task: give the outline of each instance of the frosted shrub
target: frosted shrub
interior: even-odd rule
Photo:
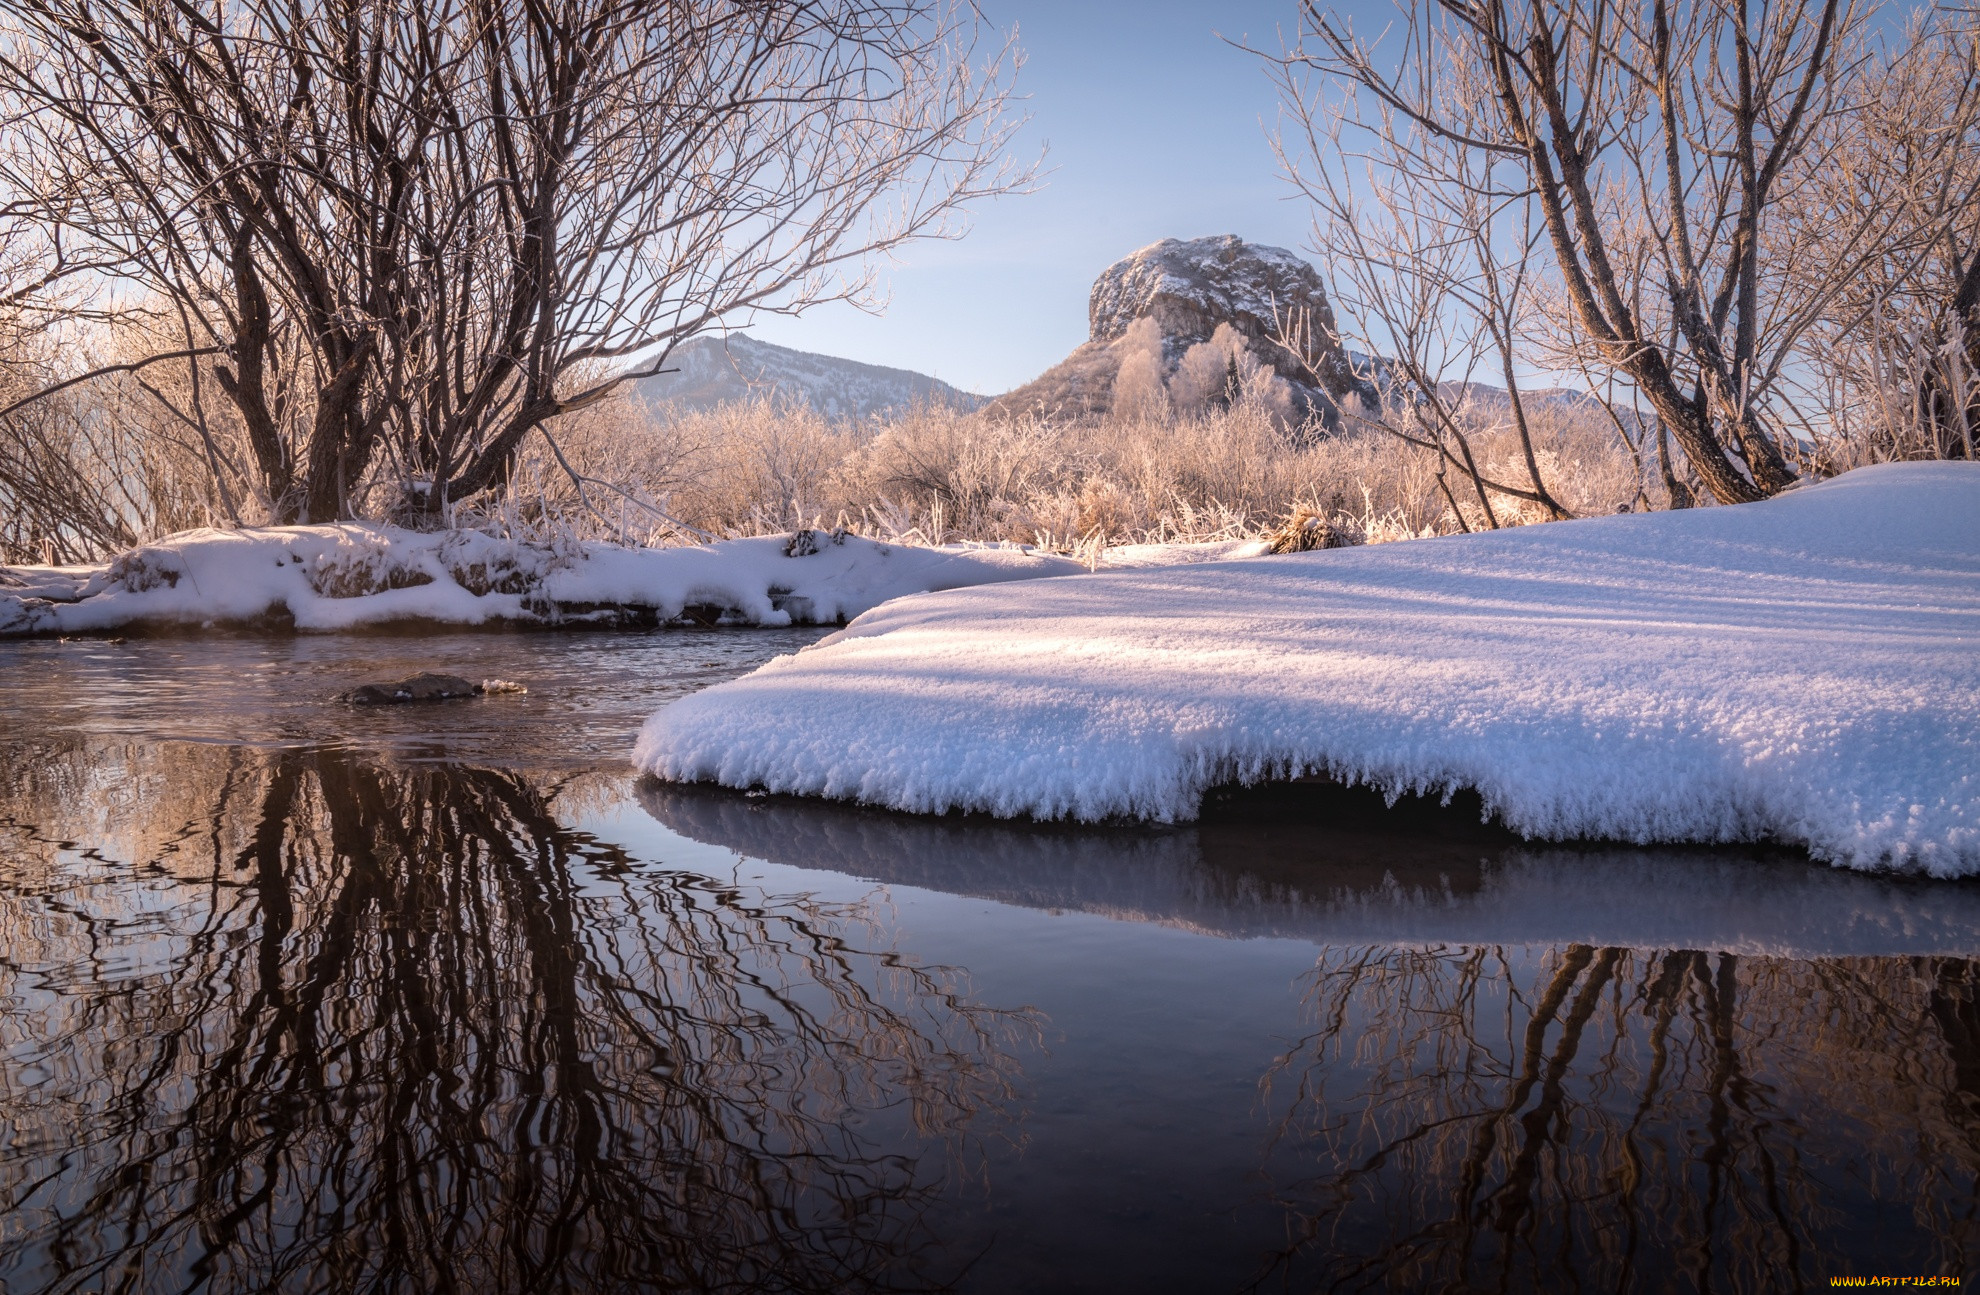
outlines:
[[[1133,420],[1159,419],[1168,408],[1169,396],[1163,379],[1164,361],[1163,341],[1157,320],[1142,317],[1131,324],[1114,348],[1123,356],[1112,388],[1113,416]]]
[[[1185,351],[1169,384],[1171,398],[1179,410],[1196,411],[1210,405],[1228,400],[1236,357],[1245,351],[1241,338],[1228,323],[1220,324],[1209,340],[1191,346]]]
[[[809,408],[783,408],[767,400],[730,406],[668,424],[691,450],[683,466],[691,469],[671,492],[674,504],[688,521],[719,534],[790,530],[833,512],[840,498],[834,477],[861,440],[857,429],[835,427]]]
[[[1529,401],[1527,417],[1539,472],[1563,506],[1576,516],[1606,515],[1645,507],[1650,497],[1644,467],[1606,415],[1596,406]],[[1493,419],[1474,415],[1481,428],[1471,439],[1483,473],[1493,479],[1519,485],[1525,481],[1524,459],[1508,411]],[[1532,524],[1550,520],[1542,504],[1497,496],[1493,503],[1500,526]],[[1467,523],[1475,530],[1488,525],[1473,493],[1459,495]]]
[[[1293,393],[1289,385],[1258,358],[1247,339],[1228,323],[1221,323],[1209,340],[1188,347],[1167,384],[1170,406],[1186,413],[1199,413],[1229,404],[1246,401],[1269,414],[1280,429],[1288,429],[1296,422]]]

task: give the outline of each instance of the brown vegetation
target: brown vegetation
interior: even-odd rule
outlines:
[[[922,542],[1010,541],[1070,552],[1084,545],[1261,539],[1301,510],[1375,542],[1483,528],[1489,524],[1475,502],[1455,510],[1437,481],[1435,455],[1368,430],[1315,439],[1288,432],[1276,411],[1255,401],[1179,415],[1171,411],[1098,418],[1002,417],[931,408],[864,425],[833,425],[805,408],[781,408],[768,400],[657,420],[600,417],[559,437],[564,450],[586,472],[614,470],[670,515],[713,535],[755,534],[818,525]],[[1563,399],[1535,402],[1528,433],[1573,516],[1600,515],[1665,503],[1652,471],[1594,402]],[[623,517],[626,539],[666,542],[672,531],[635,506],[583,508],[556,463],[529,455],[519,466],[516,491],[500,515],[511,526],[550,520],[609,537]],[[1477,453],[1490,470],[1511,472],[1522,454],[1518,436],[1491,401],[1457,403]],[[1546,510],[1498,498],[1492,512],[1499,526],[1546,520]]]
[[[105,283],[146,342],[134,356],[82,372],[185,373],[185,399],[158,397],[199,439],[225,517],[324,522],[379,508],[440,520],[450,504],[500,485],[525,439],[663,365],[673,346],[737,311],[798,309],[867,292],[869,256],[952,228],[963,204],[1016,182],[1005,156],[1009,60],[974,63],[975,12],[935,0],[841,0],[736,6],[699,0],[449,0],[410,6],[383,0],[86,3],[82,0],[19,0],[0,21],[0,173],[6,231],[52,255],[56,270],[0,284],[0,304],[32,298],[74,315],[78,295]]]

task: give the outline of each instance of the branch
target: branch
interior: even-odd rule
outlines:
[[[122,372],[135,372],[156,363],[176,359],[185,359],[224,352],[225,348],[217,345],[162,353],[134,362],[105,366],[55,384],[16,401],[0,409],[0,420],[21,408],[66,389],[100,377]]]
[[[570,464],[547,427],[539,425],[538,429],[559,464],[570,478],[577,490],[580,500],[589,510],[598,511],[585,494],[584,487],[587,483],[597,485],[613,491],[636,506],[703,543],[712,542],[718,537],[682,522],[623,488],[609,481],[582,475]]]

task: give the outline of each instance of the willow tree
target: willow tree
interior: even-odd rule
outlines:
[[[1873,194],[1821,232],[1797,228],[1784,214],[1784,199],[1819,176],[1832,127],[1878,87],[1860,74],[1866,10],[1854,0],[1789,0],[1761,7],[1702,0],[1439,0],[1430,6],[1400,6],[1384,41],[1360,38],[1349,21],[1308,0],[1299,44],[1276,60],[1300,138],[1322,143],[1316,165],[1450,158],[1425,172],[1449,182],[1408,188],[1409,214],[1466,237],[1478,203],[1536,213],[1510,248],[1515,272],[1546,270],[1529,295],[1550,320],[1556,367],[1604,369],[1629,387],[1679,443],[1704,486],[1722,503],[1760,499],[1793,484],[1802,454],[1783,390],[1815,324],[1862,270],[1887,256],[1896,198]],[[1342,123],[1375,143],[1336,146]],[[1295,173],[1310,193],[1325,194],[1324,174]],[[1337,192],[1365,181],[1341,175]]]
[[[145,360],[188,364],[187,420],[203,427],[218,411],[239,427],[249,462],[231,464],[277,522],[346,517],[380,484],[401,512],[438,519],[452,503],[499,484],[526,437],[662,366],[680,341],[726,320],[866,295],[871,258],[916,237],[954,234],[963,207],[1018,181],[1007,160],[1010,47],[978,61],[975,10],[943,0],[244,0],[8,0],[0,45],[1,181],[47,224],[115,259],[117,280],[155,309],[174,337]]]

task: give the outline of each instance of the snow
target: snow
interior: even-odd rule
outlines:
[[[663,622],[692,609],[727,621],[766,626],[837,623],[904,594],[1085,571],[1075,560],[1008,547],[924,548],[814,532],[788,556],[789,536],[738,539],[692,548],[640,549],[590,543],[530,544],[470,531],[422,533],[374,523],[193,531],[140,547],[101,567],[0,569],[0,636],[104,631],[134,626],[291,620],[298,630],[342,630],[390,622],[477,624],[506,621],[567,623],[620,618],[628,609]]]
[[[1783,840],[1836,863],[1958,877],[1980,872],[1980,464],[1912,464],[1865,469],[1755,505],[1558,523],[1475,535],[932,594],[880,607],[810,649],[663,708],[643,728],[634,761],[659,778],[831,797],[920,812],[967,810],[1038,818],[1188,820],[1213,785],[1317,773],[1398,793],[1476,788],[1490,811],[1527,837],[1665,841]]]
[[[1269,550],[1269,542],[1256,540],[1225,540],[1191,543],[1158,543],[1109,546],[1099,553],[1098,567],[1103,570],[1138,569],[1193,564],[1264,556]]]

